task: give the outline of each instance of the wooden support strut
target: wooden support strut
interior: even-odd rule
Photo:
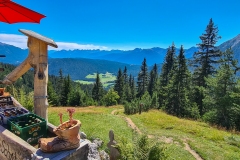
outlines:
[[[48,45],[49,45],[56,48],[58,47],[54,41],[48,38],[29,30],[20,29],[19,31],[27,36],[28,36],[28,40],[27,45],[29,49],[29,54],[26,60],[23,62],[9,74],[8,74],[2,82],[4,84],[10,84],[14,82],[21,76],[25,73],[32,67],[34,68],[34,113],[47,120],[48,115],[47,114],[48,101],[47,100],[47,93],[48,71],[48,54],[47,50]]]

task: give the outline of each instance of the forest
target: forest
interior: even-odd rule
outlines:
[[[231,47],[222,53],[216,46],[216,44],[220,38],[218,34],[218,28],[211,18],[204,32],[200,37],[200,43],[196,45],[199,49],[191,59],[186,59],[184,55],[184,48],[181,44],[179,53],[176,53],[176,47],[173,42],[168,49],[160,73],[158,73],[158,68],[156,63],[150,71],[148,68],[147,59],[144,59],[137,77],[133,76],[127,72],[127,67],[123,68],[119,68],[114,86],[108,90],[104,90],[101,80],[97,72],[94,85],[85,85],[72,81],[70,75],[64,77],[61,69],[58,76],[49,75],[48,90],[48,97],[49,105],[54,107],[61,106],[73,106],[82,107],[95,105],[96,106],[109,106],[119,104],[123,104],[125,114],[140,114],[154,108],[162,110],[169,114],[179,117],[204,121],[228,130],[233,130],[240,131],[240,82],[237,73],[239,69],[238,62],[234,57]],[[34,71],[30,70],[12,85],[4,86],[23,106],[31,110],[33,106],[33,79]],[[2,80],[6,74],[12,71],[16,66],[1,63],[0,66],[5,69],[0,74]]]

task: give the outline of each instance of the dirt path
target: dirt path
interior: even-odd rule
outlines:
[[[116,109],[112,111],[111,114],[114,115],[115,115],[115,112],[123,110],[124,109]]]
[[[186,141],[185,139],[183,144],[185,145],[185,148],[183,148],[193,155],[196,160],[203,160],[200,156],[200,155],[196,153],[193,149],[191,149],[189,145]]]
[[[134,124],[130,118],[126,117],[125,116],[125,121],[126,121],[129,127],[130,127],[134,130],[139,134],[143,134],[142,133],[138,127]]]
[[[138,134],[142,134],[142,133],[138,127],[132,122],[131,118],[126,117],[122,116],[120,117],[124,118],[127,123],[129,127],[136,131]],[[115,115],[116,112],[121,110],[123,109],[116,109],[112,111],[111,114],[114,115]]]
[[[192,149],[191,148],[187,142],[187,139],[183,139],[183,143],[185,146],[185,148],[184,149],[189,152],[189,153],[193,155],[193,157],[197,160],[204,160],[199,156],[201,155],[199,155]],[[136,131],[138,134],[142,134],[142,132],[140,130],[134,123],[131,119],[132,118],[122,116],[120,117],[124,118],[127,123],[129,127]],[[162,136],[157,138],[159,139],[159,140],[164,142],[167,143],[176,143],[174,142],[172,137],[168,137]],[[114,115],[115,115],[116,112],[121,110],[123,109],[116,109],[112,111],[111,114]],[[153,138],[156,136],[152,135],[148,135],[148,138]]]

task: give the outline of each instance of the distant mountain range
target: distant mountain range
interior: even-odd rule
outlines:
[[[7,57],[3,58],[0,58],[0,62],[2,62],[12,64],[16,64],[20,63],[27,57],[28,53],[28,49],[23,49],[16,47],[12,45],[10,45],[3,43],[0,42],[0,55],[4,55]]]
[[[159,72],[162,63],[163,63],[167,50],[167,49],[156,47],[149,49],[145,49],[137,48],[133,50],[124,51],[122,50],[113,50],[109,51],[101,50],[73,50],[49,51],[49,74],[58,75],[60,68],[62,69],[64,74],[70,74],[73,80],[84,79],[86,75],[98,72],[100,73],[104,73],[108,72],[116,74],[119,68],[123,69],[126,65],[128,72],[136,76],[140,70],[140,65],[145,57],[150,70],[155,62],[159,67]],[[11,45],[5,44],[0,42],[0,55],[6,55],[6,58],[0,58],[1,62],[13,64],[18,64],[26,58],[28,54],[28,50],[19,48]],[[224,51],[231,46],[233,50],[235,58],[236,58],[240,61],[240,34],[232,39],[225,42],[219,45],[219,50]],[[188,59],[192,57],[194,53],[198,50],[195,46],[185,50],[185,55]],[[178,48],[176,52],[178,54],[179,50]]]
[[[69,50],[53,51],[49,51],[49,58],[77,58],[94,59],[111,61],[129,64],[136,65],[141,65],[142,62],[145,57],[147,60],[147,64],[150,65],[162,63],[166,54],[167,50],[167,49],[156,47],[155,48],[147,49],[135,48],[137,49],[125,51],[121,50],[113,50],[109,51],[103,50]],[[26,58],[28,54],[28,50],[26,49],[22,49],[11,45],[5,44],[0,42],[0,55],[6,55],[6,58],[1,58],[1,62],[13,64],[17,64],[21,62]],[[192,47],[190,48],[185,50],[185,56],[188,58],[192,57],[193,53],[197,51],[197,47]],[[179,50],[179,49],[175,50],[178,54]]]
[[[164,60],[165,54],[166,56],[167,49],[160,48],[158,47],[154,47],[156,48],[147,49],[135,48],[137,49],[125,51],[121,50],[113,50],[109,51],[101,50],[75,50],[69,51],[63,50],[49,53],[49,57],[54,58],[80,58],[95,59],[113,61],[123,63],[138,65],[141,65],[142,62],[145,57],[148,65],[152,65],[162,63]],[[197,47],[191,47],[190,49],[186,49],[185,52],[185,56],[188,58],[192,57],[193,53],[197,51]],[[177,54],[179,51],[179,49],[177,49]]]

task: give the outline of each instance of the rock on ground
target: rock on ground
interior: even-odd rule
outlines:
[[[102,160],[110,160],[110,158],[108,154],[103,150],[101,151],[99,152],[101,153],[99,153]]]
[[[89,147],[88,160],[101,160],[99,153],[97,149],[98,148],[96,144],[94,143],[89,143]]]

